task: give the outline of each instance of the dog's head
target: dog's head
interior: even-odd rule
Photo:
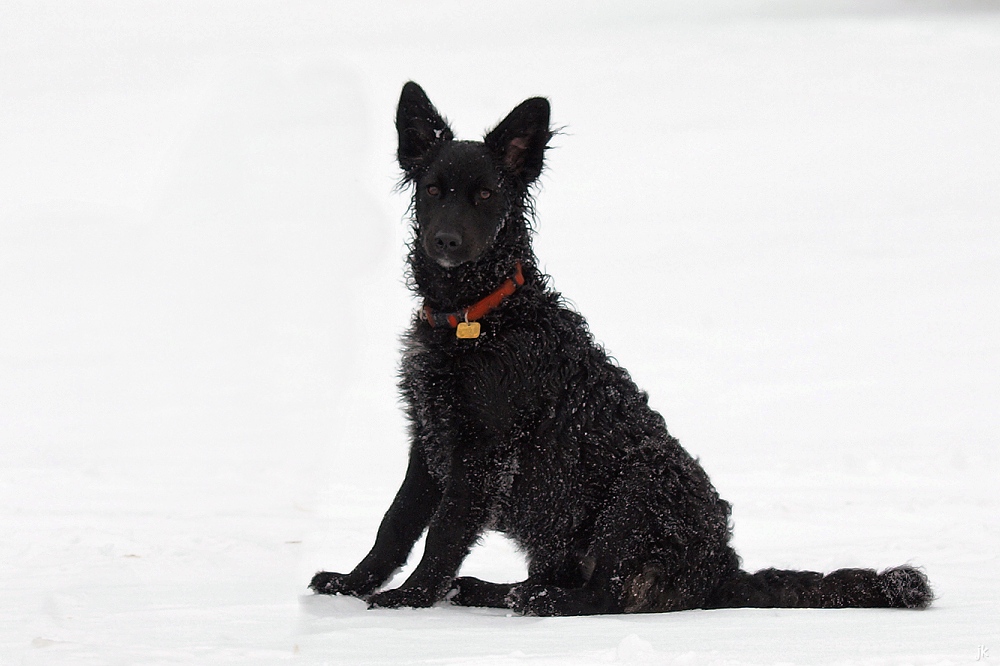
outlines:
[[[541,173],[545,148],[551,136],[549,125],[549,103],[543,98],[531,98],[519,105],[480,141],[457,141],[446,121],[437,111],[419,85],[409,81],[403,88],[397,111],[396,126],[399,138],[398,159],[406,182],[415,184],[414,209],[417,228],[417,246],[430,260],[447,269],[478,260],[494,243],[504,226],[513,218],[521,215],[529,187]]]

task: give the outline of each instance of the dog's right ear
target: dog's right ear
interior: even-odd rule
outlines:
[[[411,181],[416,179],[424,162],[424,158],[432,148],[441,143],[453,140],[454,134],[444,118],[438,113],[421,87],[413,81],[404,84],[397,109],[396,124],[398,136],[398,161],[405,175],[405,179]]]

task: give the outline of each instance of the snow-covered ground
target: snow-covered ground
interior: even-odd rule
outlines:
[[[996,2],[895,0],[604,2],[27,2],[0,2],[0,664],[675,663],[987,663],[1000,659],[1000,309],[1000,6]],[[418,80],[463,136],[472,139],[528,95],[547,95],[561,126],[540,193],[537,253],[558,287],[587,315],[597,336],[632,373],[734,507],[735,541],[748,567],[924,566],[940,597],[926,612],[730,610],[643,616],[539,619],[443,606],[427,610],[367,611],[358,600],[310,596],[304,586],[316,569],[349,570],[365,552],[403,472],[407,443],[394,389],[397,339],[415,305],[401,282],[406,196],[395,191],[393,113],[400,86]],[[523,561],[495,534],[472,554],[464,571],[500,580],[523,575]]]

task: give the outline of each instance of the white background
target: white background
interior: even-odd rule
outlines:
[[[0,12],[0,664],[551,663],[962,663],[1000,659],[1000,503],[997,499],[1000,349],[1000,4],[985,1],[513,2],[5,2]],[[939,598],[929,611],[728,610],[643,616],[541,619],[459,608],[367,611],[359,600],[310,596],[305,586],[316,569],[348,570],[365,554],[404,469],[407,444],[394,386],[399,335],[417,304],[402,284],[407,195],[396,191],[394,107],[402,83],[419,81],[463,138],[477,138],[526,96],[547,95],[559,127],[539,192],[536,252],[557,286],[588,318],[595,335],[632,374],[734,508],[735,542],[747,569],[919,565],[929,574]],[[501,537],[491,536],[471,555],[464,571],[502,581],[524,575],[522,559]]]

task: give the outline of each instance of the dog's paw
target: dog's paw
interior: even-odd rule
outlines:
[[[326,594],[331,595],[338,594],[362,597],[371,592],[374,587],[368,579],[362,580],[352,574],[343,574],[332,572],[320,571],[315,574],[308,586],[318,594]]]
[[[555,597],[555,589],[540,585],[517,585],[509,593],[506,600],[509,607],[524,615],[545,617],[558,615],[562,615],[557,606],[558,601]]]
[[[477,590],[479,585],[484,581],[471,577],[457,577],[453,581],[450,589],[444,598],[453,605],[464,606],[479,606]]]
[[[436,600],[428,590],[418,587],[399,588],[383,591],[373,595],[368,598],[369,609],[382,608],[417,607],[429,607],[434,604]]]
[[[512,584],[500,584],[489,582],[473,577],[457,577],[452,583],[450,590],[444,598],[454,605],[463,606],[503,608],[508,607],[507,597],[513,586]]]
[[[346,584],[347,574],[342,574],[333,572],[322,571],[315,573],[308,587],[318,594],[345,594],[348,588]]]

